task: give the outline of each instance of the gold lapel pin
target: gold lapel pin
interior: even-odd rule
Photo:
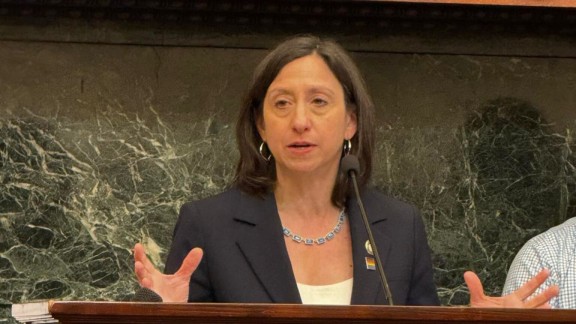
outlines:
[[[368,239],[365,243],[365,247],[368,254],[370,255],[374,255],[371,245]]]

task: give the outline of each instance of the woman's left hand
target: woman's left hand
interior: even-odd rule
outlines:
[[[549,271],[545,268],[518,289],[512,293],[501,297],[491,297],[484,294],[482,283],[478,277],[474,272],[468,271],[464,273],[464,278],[470,293],[470,307],[499,308],[550,308],[549,300],[559,294],[559,287],[555,285],[549,287],[542,292],[532,298],[528,299],[546,280],[549,275]]]

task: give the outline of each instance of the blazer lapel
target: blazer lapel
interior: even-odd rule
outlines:
[[[380,281],[379,275],[377,270],[368,270],[366,262],[366,258],[374,258],[367,251],[367,245],[368,237],[356,199],[354,198],[348,200],[347,208],[348,212],[351,231],[352,246],[353,250],[354,274],[353,288],[351,304],[363,305],[386,304]],[[379,227],[384,226],[386,217],[384,212],[379,210],[375,210],[368,205],[364,205],[367,215],[382,262],[385,266],[388,253],[390,249],[391,245],[390,239],[383,234]]]
[[[281,224],[276,205],[274,196],[271,192],[263,200],[246,195],[241,200],[235,220],[241,224],[237,239],[237,243],[243,254],[251,266],[255,274],[274,303],[301,303],[300,297],[284,240]]]

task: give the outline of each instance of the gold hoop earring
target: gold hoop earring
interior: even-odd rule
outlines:
[[[343,151],[344,155],[349,155],[351,152],[352,148],[352,144],[350,139],[345,139],[343,146]]]
[[[262,158],[267,162],[269,162],[270,161],[272,156],[267,146],[266,142],[263,141],[260,145],[259,148],[259,153]],[[268,156],[265,156],[264,153],[264,146],[266,146],[266,150],[268,151]]]

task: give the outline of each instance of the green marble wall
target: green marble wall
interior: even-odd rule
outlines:
[[[158,266],[163,263],[179,207],[183,202],[220,192],[232,177],[237,156],[233,135],[234,121],[240,98],[253,67],[264,56],[264,50],[199,47],[168,47],[0,41],[0,254],[0,305],[47,298],[87,300],[129,300],[136,284],[132,271],[131,249],[135,242],[144,242]],[[576,129],[576,59],[562,58],[355,52],[355,56],[366,78],[378,108],[378,135],[373,184],[381,190],[418,206],[423,213],[432,247],[439,294],[446,305],[467,303],[467,292],[461,276],[465,269],[477,270],[490,294],[499,294],[510,262],[524,241],[552,225],[574,215],[574,153],[573,134]]]

